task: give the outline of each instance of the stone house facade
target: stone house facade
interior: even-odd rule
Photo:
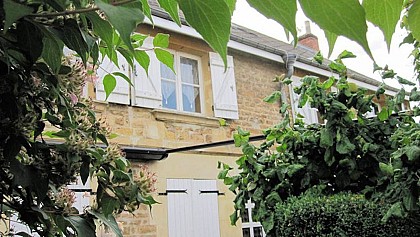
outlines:
[[[314,63],[310,59],[316,52],[311,47],[314,43],[310,35],[302,37],[311,44],[296,47],[237,25],[232,25],[232,35],[228,46],[229,64],[226,74],[220,59],[195,31],[186,25],[179,28],[165,13],[154,5],[153,10],[155,27],[145,23],[138,27],[138,32],[153,36],[160,32],[170,34],[169,51],[174,54],[176,75],[172,73],[152,56],[150,70],[147,75],[138,65],[132,69],[123,64],[118,69],[104,62],[102,66],[110,70],[119,70],[127,74],[132,80],[135,87],[130,87],[124,80],[118,81],[116,89],[106,102],[104,99],[104,93],[101,81],[87,86],[87,94],[95,100],[95,107],[98,117],[103,117],[118,136],[110,141],[127,148],[156,149],[164,150],[229,140],[238,126],[251,132],[251,135],[260,135],[262,130],[278,123],[282,118],[279,112],[279,104],[266,104],[262,99],[276,90],[280,90],[283,95],[282,99],[293,102],[295,98],[289,87],[282,86],[272,81],[278,75],[292,73],[292,78],[296,84],[303,75],[313,74],[326,78],[332,75],[327,66]],[[146,207],[142,207],[133,215],[123,213],[118,220],[125,237],[231,237],[264,236],[261,225],[257,222],[252,221],[252,211],[236,226],[231,226],[229,217],[233,210],[233,195],[221,181],[217,180],[218,171],[218,161],[234,166],[236,159],[242,152],[232,145],[224,145],[172,153],[166,158],[161,160],[137,159],[131,161],[134,167],[146,164],[150,170],[157,174],[157,187],[155,198],[160,204],[154,205],[151,211]],[[349,80],[356,83],[361,87],[373,90],[381,83],[352,71]],[[292,107],[292,113],[301,113],[307,116],[306,123],[319,122],[316,111],[309,108]],[[393,95],[398,91],[388,86],[386,94]],[[113,236],[102,229],[100,236]],[[226,120],[226,125],[222,126],[219,119]],[[248,202],[247,207],[251,210],[253,204]]]

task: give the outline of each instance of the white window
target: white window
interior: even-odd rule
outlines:
[[[169,237],[220,237],[218,206],[218,194],[216,180],[173,179],[167,179],[168,227]]]
[[[175,73],[157,59],[153,51],[153,38],[149,37],[144,42],[141,48],[149,55],[150,61],[148,73],[135,61],[133,69],[130,69],[122,55],[118,54],[119,67],[115,66],[106,56],[97,72],[99,79],[96,85],[96,100],[105,101],[105,92],[103,84],[103,79],[105,75],[109,73],[120,72],[128,76],[134,86],[130,86],[123,78],[116,76],[117,86],[106,101],[111,102],[149,108],[163,108],[194,113],[202,113],[204,102],[203,81],[201,59],[200,57],[179,52],[172,52],[174,56],[174,67]],[[223,61],[218,54],[211,52],[209,56],[213,96],[213,108],[215,117],[230,119],[239,119],[236,85],[233,60],[233,56],[227,56],[227,66],[226,71]]]
[[[165,108],[189,112],[202,113],[202,89],[201,62],[199,57],[176,52],[178,53],[174,53],[174,67],[176,74],[164,64],[160,63],[161,86],[162,100],[162,107]]]
[[[260,222],[254,222],[252,216],[252,211],[255,206],[256,205],[250,201],[252,200],[248,200],[248,201],[245,205],[245,213],[243,213],[241,217],[242,223],[242,229],[243,237],[266,237],[265,233],[262,226]]]
[[[313,108],[311,108],[309,103],[305,104],[302,108],[299,108],[299,103],[300,95],[296,94],[293,89],[293,88],[298,87],[302,85],[300,78],[292,76],[292,82],[289,88],[291,97],[291,103],[293,115],[295,122],[299,115],[303,116],[303,120],[305,124],[309,124],[318,123],[318,113],[317,109]]]

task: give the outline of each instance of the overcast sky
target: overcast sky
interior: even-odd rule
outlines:
[[[414,74],[413,72],[412,59],[407,57],[411,52],[411,46],[407,45],[399,47],[399,44],[406,35],[397,25],[397,31],[392,40],[390,54],[388,52],[383,35],[379,29],[370,24],[368,27],[368,39],[371,50],[376,61],[379,66],[384,66],[387,64],[402,77],[415,81],[413,78]],[[245,0],[238,0],[232,21],[235,23],[262,33],[281,40],[287,42],[283,27],[271,19],[270,21],[248,5]],[[373,69],[373,62],[359,45],[342,37],[338,37],[331,59],[333,59],[345,49],[354,53],[358,57],[354,59],[346,59],[345,63],[350,68],[356,71],[379,80],[381,76],[372,73]],[[328,51],[328,45],[323,33],[316,24],[311,23],[311,30],[318,38],[321,51],[326,58]],[[307,19],[301,11],[299,11],[297,17],[298,36],[305,33],[304,23]],[[394,87],[397,84],[391,83]]]

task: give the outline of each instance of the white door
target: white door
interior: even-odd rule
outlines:
[[[214,180],[170,179],[169,179],[167,181],[168,207],[168,223],[169,237],[220,237],[218,206],[218,195],[216,181]]]

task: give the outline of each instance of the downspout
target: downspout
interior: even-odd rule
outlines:
[[[286,73],[285,78],[287,78],[291,79],[294,73],[294,64],[297,59],[297,55],[295,54],[289,54],[286,52],[282,57],[285,63]],[[284,85],[280,80],[279,84],[279,88],[281,92],[281,101],[286,102],[288,101],[286,97],[287,94],[285,88],[283,88],[283,84]]]

